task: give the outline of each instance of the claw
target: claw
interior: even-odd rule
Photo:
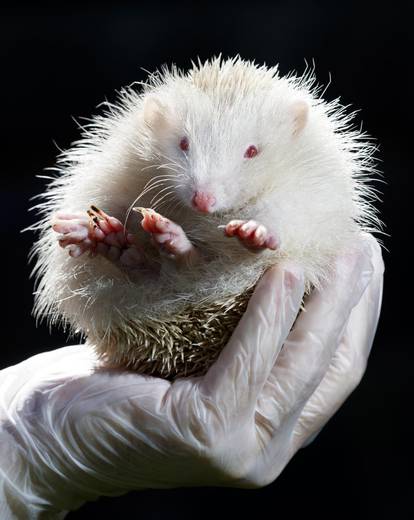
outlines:
[[[151,214],[149,213],[153,212],[155,211],[149,208],[139,207],[133,207],[132,210],[136,212],[141,213],[144,217],[147,214]]]
[[[100,228],[105,234],[109,234],[112,231],[116,233],[120,231],[123,231],[125,235],[125,230],[123,224],[117,219],[107,214],[102,210],[98,208],[94,205],[91,205],[87,211],[92,227],[96,228]]]
[[[109,215],[108,215],[102,210],[93,205],[91,205],[89,209],[87,211],[88,215],[93,218],[94,217],[98,219],[105,219],[109,218]]]

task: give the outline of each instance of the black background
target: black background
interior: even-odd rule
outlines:
[[[156,0],[145,2],[126,2],[70,4],[15,4],[2,8],[0,29],[1,103],[2,253],[2,332],[1,367],[8,366],[36,353],[63,345],[67,338],[55,329],[51,335],[45,325],[36,326],[31,313],[33,285],[26,259],[34,236],[19,231],[34,221],[29,198],[43,190],[44,181],[34,176],[54,163],[58,147],[65,148],[79,136],[73,117],[90,116],[105,97],[114,101],[116,89],[146,77],[140,66],[151,71],[163,64],[174,62],[185,69],[197,55],[204,59],[220,52],[226,57],[240,53],[242,57],[272,64],[279,62],[282,74],[294,69],[300,72],[314,59],[319,82],[327,84],[330,72],[333,80],[324,97],[331,99],[340,95],[343,102],[361,110],[359,119],[380,144],[380,166],[387,184],[378,185],[383,192],[382,216],[391,237],[384,237],[386,270],[383,311],[368,369],[361,384],[312,445],[298,453],[275,483],[261,490],[192,489],[142,492],[89,504],[67,517],[75,520],[106,513],[124,518],[176,518],[180,520],[229,516],[245,520],[257,515],[317,518],[410,518],[413,513],[408,453],[413,433],[410,423],[413,408],[411,398],[412,357],[410,265],[411,225],[412,150],[414,110],[411,81],[412,17],[404,3],[338,2],[311,1],[163,3]]]

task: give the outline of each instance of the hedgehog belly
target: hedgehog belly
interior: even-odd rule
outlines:
[[[134,319],[124,323],[122,328],[113,329],[102,336],[88,336],[88,343],[92,345],[100,358],[107,366],[127,368],[145,374],[172,380],[178,377],[194,375],[203,375],[214,362],[228,341],[245,311],[255,286],[251,286],[243,292],[217,301],[200,303],[185,307],[176,314],[167,314],[164,319]]]

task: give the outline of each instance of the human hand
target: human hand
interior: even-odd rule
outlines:
[[[362,377],[375,333],[381,302],[383,265],[379,246],[373,238],[365,235],[354,252],[336,262],[334,279],[324,289],[311,295],[292,329],[303,294],[303,277],[297,267],[286,265],[273,268],[266,273],[254,292],[246,312],[221,355],[205,376],[179,379],[173,382],[129,372],[105,369],[87,345],[71,346],[40,354],[0,372],[0,518],[38,518],[43,510],[48,512],[46,518],[63,518],[66,512],[102,495],[117,496],[133,489],[210,485],[240,487],[259,487],[274,481],[299,448],[308,443],[336,411]]]

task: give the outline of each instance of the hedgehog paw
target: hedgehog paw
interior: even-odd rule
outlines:
[[[224,228],[224,232],[227,237],[237,237],[244,246],[251,251],[258,252],[267,249],[275,250],[280,246],[275,236],[270,233],[265,226],[254,220],[231,220]]]
[[[125,258],[127,266],[139,254],[137,246],[133,245],[133,238],[132,234],[126,233],[123,224],[117,219],[106,214],[95,206],[91,206],[89,210],[85,214],[80,212],[57,212],[52,219],[52,229],[58,233],[58,239],[60,246],[68,250],[69,255],[73,257],[78,257],[87,252],[92,256],[101,255],[112,261]],[[130,249],[137,249],[137,251],[132,253]]]
[[[134,208],[134,210],[142,214],[143,218],[141,224],[144,230],[151,234],[153,244],[164,254],[180,263],[191,265],[198,258],[199,254],[197,249],[188,238],[182,227],[169,219],[161,215],[155,211],[149,208]]]

